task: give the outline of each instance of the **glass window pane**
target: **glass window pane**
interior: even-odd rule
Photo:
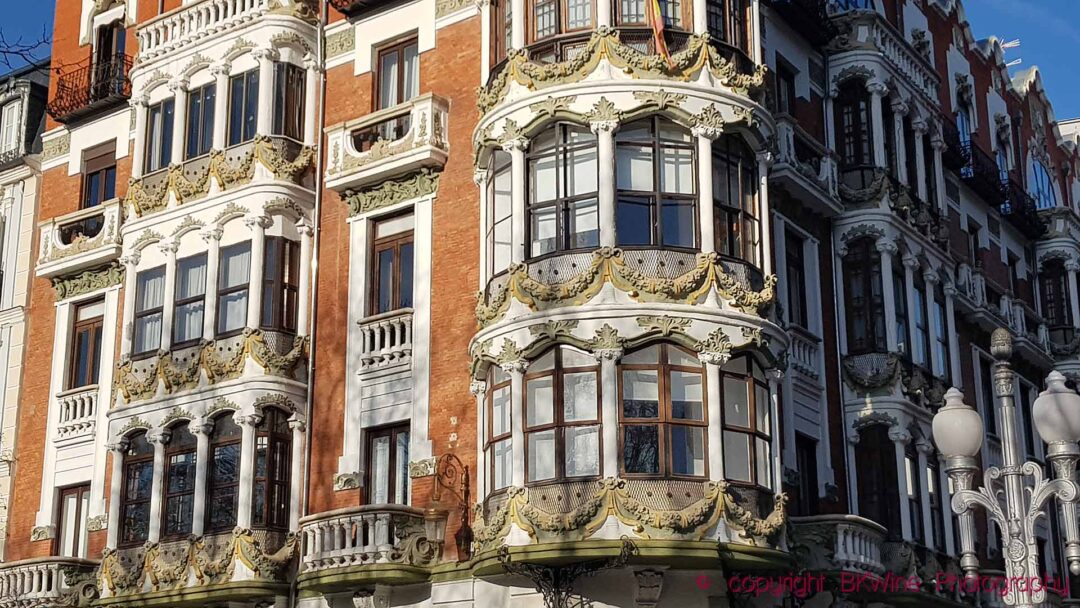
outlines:
[[[532,427],[554,423],[553,401],[554,397],[552,375],[528,380],[526,387],[527,411],[527,418],[526,423],[528,427]]]
[[[600,431],[598,426],[589,426],[585,427],[569,427],[564,430],[565,453],[564,465],[566,477],[592,476],[598,476],[600,472],[599,451],[599,443]]]
[[[592,24],[591,10],[592,6],[592,0],[568,0],[567,7],[568,12],[567,19],[569,29],[578,29],[588,27]]]
[[[160,340],[162,328],[162,313],[158,313],[137,317],[135,325],[134,352],[139,353],[143,353],[157,350],[160,345]]]
[[[746,428],[750,428],[749,408],[748,389],[746,380],[740,378],[724,377],[724,424]]]
[[[393,283],[394,251],[391,247],[378,252],[377,257],[377,282],[374,288],[377,294],[376,301],[376,314],[387,312],[393,309]]]
[[[631,197],[623,195],[618,198],[616,213],[616,230],[617,244],[625,246],[644,245],[653,244],[652,214],[651,199],[643,197]]]
[[[219,276],[219,288],[223,289],[250,283],[250,243],[246,242],[224,248],[221,252]]]
[[[394,106],[401,102],[398,96],[398,53],[396,50],[382,54],[379,61],[379,108],[386,108]]]
[[[211,469],[211,482],[216,485],[234,483],[239,480],[239,444],[228,444],[230,445],[218,446],[213,450],[213,459]]]
[[[569,347],[563,346],[560,352],[562,359],[562,367],[565,369],[585,367],[595,367],[597,363],[596,359],[591,355]]]
[[[757,480],[757,484],[767,487],[771,487],[771,470],[770,447],[768,441],[760,438],[755,438],[755,460]]]
[[[657,418],[659,411],[658,376],[656,370],[623,370],[622,374],[623,380],[622,388],[623,392],[623,417],[628,418]]]
[[[530,255],[537,256],[552,252],[557,249],[557,207],[553,205],[542,208],[530,208],[530,232],[531,238]]]
[[[566,154],[567,169],[566,188],[566,196],[572,196],[596,192],[598,188],[598,175],[597,150],[594,142],[590,147],[569,150]]]
[[[217,333],[225,333],[241,329],[246,325],[247,309],[247,300],[248,292],[245,290],[219,296],[217,309],[218,319]]]
[[[407,101],[415,97],[419,94],[419,71],[418,48],[416,42],[405,47],[404,52],[404,58],[405,62],[404,69],[404,99],[401,101]]]
[[[599,234],[598,209],[596,199],[589,199],[570,203],[568,212],[567,231],[569,240],[568,247],[573,248],[594,248],[599,246]]]
[[[686,352],[680,348],[668,345],[667,350],[668,363],[673,366],[678,366],[691,367],[699,370],[701,366],[700,360],[695,356]]]
[[[682,148],[662,147],[660,151],[661,155],[661,191],[668,193],[692,194],[695,190],[695,183],[692,148]]]
[[[623,356],[620,363],[627,365],[636,365],[657,364],[659,361],[659,346],[651,346],[633,351]]]
[[[679,419],[704,421],[703,403],[703,389],[702,374],[698,372],[671,371],[670,375],[671,409],[672,418]]]
[[[177,264],[176,300],[182,300],[201,296],[205,293],[206,277],[206,255],[199,255],[179,260]]]
[[[540,202],[550,201],[557,197],[556,158],[554,150],[544,155],[529,160],[529,204]]]
[[[563,377],[564,421],[569,422],[597,419],[597,374],[594,372],[567,373]]]
[[[771,401],[770,401],[768,388],[760,385],[755,385],[755,406],[756,430],[763,433],[767,434],[771,433],[770,421]]]
[[[662,244],[668,246],[692,248],[696,246],[696,229],[697,219],[696,206],[693,201],[677,200],[665,200],[662,204],[661,214]]]
[[[647,191],[653,191],[653,152],[651,147],[625,144],[621,144],[617,147],[616,162],[616,168],[617,188],[622,190]]]
[[[555,460],[555,429],[528,434],[528,449],[529,453],[528,466],[528,478],[530,482],[555,478],[556,473]]]
[[[673,474],[682,475],[705,476],[704,428],[678,425],[672,425],[670,437],[671,453],[671,469]]]
[[[409,456],[409,442],[410,440],[409,431],[404,430],[396,433],[396,453],[395,457],[396,469],[394,476],[395,482],[395,491],[394,498],[398,504],[409,504],[409,483],[410,477],[408,472]]]
[[[625,425],[623,437],[623,458],[624,472],[629,473],[654,474],[659,473],[659,440],[658,427],[654,425]]]
[[[256,68],[255,70],[250,70],[247,74],[244,98],[243,133],[242,141],[248,141],[254,137],[257,125],[258,106],[259,94],[259,72]]]
[[[510,485],[513,465],[513,457],[510,438],[493,444],[493,489],[500,489]]]
[[[370,489],[369,504],[386,504],[389,500],[389,478],[388,474],[390,470],[390,437],[385,435],[373,438],[371,445],[371,482],[373,487]]]
[[[139,312],[163,306],[164,301],[165,273],[164,267],[157,268],[140,272],[137,277],[137,284],[136,311]]]
[[[65,492],[62,498],[60,528],[60,556],[76,557],[75,553],[78,529],[79,523],[76,518],[76,513],[79,496],[77,492]]]
[[[510,387],[506,386],[499,389],[494,390],[492,396],[492,432],[493,436],[498,436],[510,432]]]
[[[750,467],[750,451],[749,437],[745,434],[725,431],[723,437],[724,465],[725,476],[727,479],[748,482],[752,481]]]

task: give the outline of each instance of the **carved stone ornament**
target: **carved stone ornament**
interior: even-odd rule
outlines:
[[[88,517],[86,527],[88,532],[94,532],[106,530],[108,527],[108,516],[104,514],[92,517]]]
[[[389,608],[390,604],[390,588],[382,586],[378,586],[373,590],[361,590],[354,593],[352,597],[352,601],[354,608]]]
[[[893,386],[898,378],[900,371],[900,362],[898,357],[891,353],[871,353],[863,355],[849,355],[843,359],[843,376],[848,385],[857,392],[864,393]]]
[[[43,526],[36,526],[31,529],[31,541],[35,542],[53,539],[55,536],[55,527],[50,525]]]
[[[362,475],[359,473],[338,473],[340,474],[335,474],[333,482],[334,491],[342,491],[359,489],[361,486]]]
[[[327,35],[326,40],[326,49],[327,59],[332,59],[336,57],[350,53],[355,50],[355,41],[356,35],[353,27],[347,27],[339,31]]]
[[[70,277],[57,277],[52,280],[53,287],[58,301],[64,300],[109,287],[120,285],[123,279],[124,271],[119,264],[114,263],[103,268],[87,270]]]
[[[431,457],[415,461],[410,461],[408,465],[409,475],[411,479],[433,476],[436,471],[436,459]]]
[[[660,599],[663,587],[663,571],[652,569],[634,571],[636,583],[635,596],[634,600],[636,608],[656,608],[659,604]]]
[[[348,190],[344,193],[343,198],[349,208],[350,216],[385,208],[402,202],[435,194],[437,192],[440,174],[429,169],[426,169],[406,177],[395,180],[387,180],[369,189],[358,191]]]
[[[66,131],[61,135],[43,142],[42,147],[41,162],[46,163],[60,157],[68,154],[70,150],[70,133]]]

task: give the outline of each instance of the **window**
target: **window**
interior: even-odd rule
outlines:
[[[793,323],[805,329],[808,325],[805,272],[804,251],[805,241],[789,230],[785,232],[786,240],[785,244],[787,295],[787,315],[789,323]]]
[[[289,521],[289,499],[291,447],[291,430],[288,423],[288,414],[275,408],[266,408],[256,431],[256,441],[254,473],[255,477],[252,498],[252,522],[254,526],[276,529],[288,529]]]
[[[275,72],[273,130],[274,135],[281,135],[298,141],[302,139],[304,132],[306,74],[303,68],[287,63],[275,63],[274,68]]]
[[[498,274],[507,268],[512,260],[512,191],[511,158],[507,152],[497,151],[492,154],[491,175],[488,194],[490,223],[487,236],[489,251],[489,270],[491,275]]]
[[[1051,208],[1057,206],[1056,194],[1052,177],[1046,166],[1040,160],[1032,160],[1031,173],[1029,180],[1029,191],[1031,195],[1035,200],[1039,209]]]
[[[247,324],[247,304],[250,280],[250,241],[221,248],[218,277],[217,322],[217,335],[219,336],[242,330]]]
[[[927,315],[927,286],[922,276],[916,271],[913,295],[914,301],[913,319],[915,331],[915,340],[913,356],[914,362],[925,367],[930,367],[930,344],[929,321]]]
[[[530,0],[532,22],[531,35],[533,41],[538,41],[553,35],[592,27],[593,21],[593,5],[592,0]]]
[[[616,134],[616,183],[617,187],[616,232],[619,246],[652,245],[693,248],[698,247],[697,228],[696,163],[694,142],[687,130],[662,117],[652,117],[622,126]]]
[[[210,437],[210,455],[207,498],[206,502],[208,511],[206,525],[207,532],[220,532],[232,530],[236,523],[240,474],[241,442],[241,429],[235,422],[231,413],[224,413],[213,420],[213,430]]]
[[[818,511],[817,440],[811,438],[800,433],[796,433],[795,441],[796,463],[799,475],[798,499],[794,506],[798,515],[803,516],[815,515]]]
[[[75,320],[73,330],[72,347],[68,380],[68,389],[74,389],[97,384],[100,370],[100,356],[103,337],[103,325],[104,301],[99,301],[77,306],[74,312]]]
[[[776,64],[776,109],[778,113],[789,114],[793,114],[795,110],[796,102],[795,72],[791,65],[777,55]]]
[[[195,342],[202,338],[205,300],[207,261],[206,253],[178,260],[176,274],[174,320],[172,345],[183,345]]]
[[[967,253],[969,262],[973,264],[980,259],[979,252],[979,238],[980,226],[969,218],[968,221],[968,230],[966,234],[967,240]]]
[[[526,477],[529,483],[571,478],[600,476],[599,375],[596,358],[568,347],[559,347],[549,351],[530,366],[525,382]]]
[[[82,208],[88,208],[96,206],[116,198],[116,182],[115,139],[113,141],[84,152],[83,169],[83,187]],[[100,229],[100,219],[98,219],[98,229]],[[87,236],[91,236],[86,230]]]
[[[215,84],[208,84],[188,93],[187,134],[185,158],[189,159],[208,154],[213,143],[216,88]]]
[[[897,148],[896,133],[896,116],[891,103],[883,103],[882,111],[883,135],[886,161],[886,165],[890,176],[899,181],[899,156]],[[913,166],[908,166],[908,171],[914,171],[917,169]]]
[[[141,432],[127,439],[128,445],[124,457],[123,471],[124,475],[120,509],[121,515],[120,546],[127,547],[138,546],[147,540],[149,531],[150,506],[153,482],[153,459],[154,449],[147,439],[145,432]]]
[[[898,471],[894,442],[888,437],[888,427],[881,425],[874,425],[859,431],[859,440],[855,447],[855,461],[857,480],[858,514],[879,524],[886,528],[890,538],[899,538],[901,527],[898,478]]]
[[[373,246],[373,259],[371,294],[372,300],[370,304],[372,314],[379,314],[401,309],[411,308],[413,303],[413,272],[414,268],[413,249],[413,233],[409,231],[376,239]],[[377,226],[376,231],[382,226]]]
[[[855,168],[873,165],[873,145],[871,132],[869,96],[861,81],[849,80],[840,86],[839,94],[836,100],[836,123],[839,130],[837,142],[841,156],[840,160],[843,168]]]
[[[931,518],[931,541],[935,549],[944,553],[946,548],[944,525],[945,512],[941,492],[939,466],[936,454],[932,453],[927,456],[926,483]]]
[[[137,273],[136,282],[136,298],[133,353],[137,355],[151,353],[159,350],[162,333],[165,281],[165,268],[162,266]]]
[[[54,543],[54,554],[59,556],[83,558],[87,557],[87,538],[86,519],[89,507],[90,487],[89,484],[60,489],[59,510],[57,520],[57,534]]]
[[[884,352],[886,346],[884,310],[880,255],[872,238],[866,237],[849,244],[847,253],[843,259],[843,265],[845,281],[845,301],[847,309],[847,328],[848,354],[861,354],[871,352]],[[904,298],[895,298],[898,302]]]
[[[166,467],[164,485],[164,508],[162,512],[162,535],[166,538],[181,538],[191,533],[192,527],[195,490],[196,462],[196,439],[190,432],[186,424],[180,424],[172,427],[166,450]]]
[[[409,495],[410,485],[408,471],[410,434],[408,424],[401,424],[367,431],[368,457],[367,503],[372,504],[409,504]]]
[[[1051,259],[1044,262],[1040,276],[1040,284],[1043,313],[1050,331],[1051,340],[1058,344],[1068,343],[1072,338],[1072,327],[1073,323],[1068,288],[1068,275],[1064,263],[1061,259]]]
[[[297,329],[298,289],[300,262],[299,247],[296,242],[280,237],[268,237],[266,241],[264,256],[264,279],[262,299],[261,324],[263,328],[295,333]]]
[[[920,542],[924,541],[923,526],[923,519],[921,487],[923,475],[918,463],[918,455],[912,440],[905,448],[906,496],[908,503],[909,521],[912,539]]]
[[[968,146],[971,144],[972,125],[969,106],[961,102],[956,114],[957,127],[961,145]]]
[[[1033,384],[1024,380],[1016,383],[1016,389],[1018,393],[1014,406],[1019,410],[1022,424],[1021,430],[1023,450],[1029,459],[1037,459],[1036,442],[1041,442],[1041,438],[1036,435],[1033,424],[1032,393],[1038,391]]]
[[[259,88],[259,72],[256,68],[230,78],[229,105],[228,145],[233,146],[253,139],[256,133],[258,108]]]
[[[651,24],[652,9],[646,7],[655,0],[618,0],[618,25]],[[666,27],[682,28],[682,0],[657,0]]]
[[[771,448],[770,444],[771,422],[771,403],[763,369],[751,356],[745,355],[731,359],[721,370],[721,378],[723,409],[723,440],[725,476],[730,481],[750,483],[764,487],[772,487]]]
[[[702,366],[695,355],[673,345],[656,345],[627,354],[620,360],[621,444],[623,474],[631,476],[678,476],[701,477],[707,475],[705,434],[706,424]]]
[[[758,176],[756,159],[752,152],[739,136],[727,135],[722,137],[713,144],[713,189],[716,250],[722,254],[746,261],[755,266],[759,265],[761,253],[759,212],[758,207]]]
[[[893,278],[894,308],[897,343],[897,349],[900,355],[906,358],[910,358],[912,351],[911,349],[908,320],[907,292],[904,267],[898,263],[893,265]]]
[[[939,282],[934,288],[933,311],[933,320],[935,330],[934,341],[937,357],[932,370],[935,376],[949,380],[951,377],[950,352],[949,348],[950,328],[948,324],[946,299],[943,286]]]
[[[903,117],[902,126],[904,133],[904,150],[905,162],[907,169],[907,185],[912,195],[917,197],[918,187],[918,180],[919,176],[917,162],[917,153],[915,133],[912,123],[912,116],[909,114]]]
[[[378,103],[377,109],[389,108],[410,100],[419,94],[419,63],[417,39],[413,38],[384,47],[378,51],[377,97]]]
[[[20,118],[21,102],[16,100],[5,104],[0,111],[0,154],[12,152],[18,149],[20,128]]]
[[[994,389],[993,372],[993,364],[991,359],[982,355],[978,355],[978,359],[981,387],[982,414],[985,422],[985,429],[988,434],[996,437],[998,433],[996,422],[996,398]]]
[[[748,50],[748,16],[749,2],[745,0],[707,0],[707,25],[709,34],[715,39],[726,43],[745,52]]]
[[[937,205],[937,176],[935,164],[935,155],[930,136],[923,137],[923,147],[922,152],[924,156],[924,178],[925,190],[927,194],[927,202],[933,205]]]
[[[174,99],[168,99],[149,107],[145,148],[145,172],[150,173],[167,167],[171,162],[171,156],[173,133]]]
[[[487,399],[488,403],[487,433],[488,440],[485,446],[491,463],[492,490],[498,490],[512,484],[513,454],[511,439],[511,376],[497,366],[492,366],[489,374]]]
[[[596,136],[587,128],[574,125],[560,124],[538,137],[530,150],[527,159],[528,201],[528,219],[527,223],[529,250],[528,257],[534,257],[557,251],[597,247],[599,243],[599,227],[597,202],[598,176],[597,145]]]

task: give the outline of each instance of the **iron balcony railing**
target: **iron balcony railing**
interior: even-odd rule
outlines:
[[[1000,170],[995,160],[971,140],[961,142],[961,147],[964,157],[964,163],[960,170],[960,175],[967,185],[992,206],[1000,208],[1004,202],[1004,193],[1001,181]]]
[[[1039,215],[1039,206],[1033,197],[1028,194],[1021,184],[1005,175],[1001,176],[1004,199],[1000,207],[1000,211],[1003,217],[1029,238],[1040,238],[1046,230],[1045,222]]]
[[[86,116],[100,109],[111,106],[130,97],[131,85],[128,77],[132,64],[132,57],[122,54],[96,59],[91,57],[74,70],[61,75],[58,79],[54,96],[47,106],[47,110],[52,117],[60,122],[70,122]]]

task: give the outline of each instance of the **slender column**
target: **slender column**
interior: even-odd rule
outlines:
[[[126,256],[122,257],[120,261],[125,270],[122,337],[121,344],[121,359],[129,357],[133,349],[134,319],[135,301],[137,286],[137,268],[140,258],[140,253],[136,251]]]
[[[893,278],[893,271],[894,257],[898,249],[896,243],[886,237],[880,237],[876,243],[876,248],[880,254],[885,323],[887,348],[889,352],[896,352],[899,338],[897,332],[895,299],[897,295],[894,290]]]
[[[910,508],[906,495],[907,481],[906,453],[905,455],[906,446],[911,440],[911,436],[905,428],[895,426],[890,429],[889,436],[894,443],[898,476],[900,483],[900,505],[902,538],[912,541],[914,532],[911,528],[911,519]]]
[[[504,365],[503,369],[511,376],[511,397],[510,401],[511,413],[511,440],[513,463],[511,485],[515,487],[523,487],[525,483],[525,467],[524,400],[524,373],[528,363],[522,359]]]
[[[276,50],[268,49],[256,49],[252,54],[258,60],[259,78],[259,99],[256,128],[257,135],[270,135],[273,129],[274,71],[274,61],[277,56]]]
[[[162,334],[160,344],[160,350],[167,351],[171,349],[173,328],[173,321],[175,309],[173,305],[175,298],[175,288],[177,268],[177,257],[178,244],[174,241],[166,241],[159,244],[159,248],[166,256],[165,283],[162,319]]]
[[[600,246],[605,247],[615,247],[617,240],[615,231],[616,206],[615,193],[616,188],[614,176],[615,170],[614,132],[618,126],[617,120],[590,122],[590,128],[597,137],[598,144],[597,149],[600,168],[598,182],[598,217],[600,237]]]
[[[1066,262],[1065,267],[1068,273],[1068,278],[1070,306],[1072,317],[1072,324],[1074,328],[1080,328],[1080,288],[1078,288],[1078,272],[1080,272],[1080,262],[1070,260]]]
[[[204,231],[200,235],[207,245],[207,264],[203,319],[203,340],[213,340],[216,334],[216,322],[218,287],[218,280],[220,261],[220,240],[223,232],[221,227],[214,226]]]
[[[303,136],[303,143],[308,146],[313,146],[317,144],[317,99],[319,67],[314,57],[309,56],[305,58],[306,77],[305,88],[305,110]]]
[[[913,312],[915,310],[914,281],[914,272],[919,268],[919,262],[917,258],[909,254],[904,256],[903,261],[905,269],[905,282],[907,319],[909,356],[914,360],[914,355],[918,338],[915,324],[911,321],[914,319]]]
[[[722,408],[710,405],[707,409],[708,423],[707,431],[708,451],[708,467],[710,480],[723,481],[725,477],[725,471],[723,453]],[[698,357],[704,363],[707,395],[717,401],[714,396],[722,395],[721,367],[727,360],[726,356],[707,355],[703,353]]]
[[[784,371],[779,368],[774,368],[767,371],[770,408],[770,450],[772,479],[770,480],[773,491],[779,493],[782,489],[783,472],[782,468],[780,428],[780,400],[779,396],[780,384],[784,377]]]
[[[937,325],[934,320],[934,295],[935,287],[940,280],[939,276],[936,272],[928,271],[923,274],[924,281],[926,286],[926,295],[924,302],[926,307],[923,312],[926,320],[930,338],[930,347],[928,355],[931,371],[936,372],[939,370],[944,373],[950,370],[945,370],[945,361],[942,361],[937,346],[939,336]]]
[[[196,467],[192,524],[192,535],[201,536],[205,531],[206,491],[209,466],[209,436],[213,429],[213,422],[209,420],[197,419],[189,422],[188,429],[196,438]]]
[[[597,28],[606,26],[610,27],[612,24],[612,4],[613,0],[596,0],[596,22]]]
[[[148,96],[144,94],[130,99],[130,104],[135,110],[136,116],[135,125],[136,133],[133,146],[131,174],[133,178],[141,177],[144,171],[145,163],[147,120],[149,100]]]
[[[927,199],[928,193],[926,184],[927,174],[924,151],[924,141],[927,130],[927,125],[925,121],[920,118],[912,122],[915,142],[916,178],[916,190],[920,200],[929,203]]]
[[[919,486],[922,490],[920,495],[923,524],[923,538],[915,540],[921,541],[924,545],[943,552],[944,547],[934,547],[934,541],[930,503],[930,494],[928,485],[934,481],[926,476],[928,458],[934,458],[934,448],[932,443],[925,439],[921,439],[915,443],[918,455],[918,466]]]
[[[297,230],[300,236],[300,258],[298,284],[299,300],[297,304],[297,331],[299,336],[305,336],[310,333],[309,324],[310,287],[312,268],[312,242],[313,228],[306,219],[302,219],[297,222]]]
[[[525,6],[526,4],[524,0],[510,0],[512,20],[511,29],[511,48],[520,49],[525,47]]]
[[[692,4],[693,22],[693,30],[695,34],[700,35],[708,32],[707,8],[708,0],[693,0]]]
[[[769,168],[772,163],[772,152],[764,151],[757,154],[758,164],[759,190],[758,197],[758,212],[760,216],[761,246],[761,268],[764,276],[769,277],[773,272],[771,214],[771,207],[769,200],[769,191],[768,178]]]
[[[262,291],[264,277],[265,247],[265,230],[273,224],[271,218],[264,216],[254,216],[244,220],[245,224],[251,229],[250,285],[248,296],[247,327],[255,330],[260,326],[262,302]]]
[[[478,189],[480,205],[479,210],[479,224],[480,262],[478,275],[479,279],[478,290],[484,290],[490,277],[490,263],[489,259],[491,244],[488,238],[488,228],[492,220],[489,207],[490,205],[488,183],[488,171],[484,169],[477,169],[473,175],[473,180]],[[601,242],[603,241],[603,224],[602,219],[599,226]],[[601,208],[600,214],[604,213]],[[601,171],[601,180],[603,176]]]
[[[213,65],[210,70],[215,78],[215,98],[213,139],[212,148],[223,151],[227,144],[228,116],[229,85],[230,79],[230,65],[224,62]]]
[[[946,300],[947,330],[949,333],[949,343],[950,381],[953,386],[961,387],[963,382],[961,367],[960,354],[954,304],[957,291],[954,285],[947,281],[943,289]],[[947,497],[947,493],[942,495]]]
[[[480,3],[481,33],[480,82],[486,83],[490,77],[491,55],[491,40],[493,35],[498,35],[492,29],[492,2],[486,0]],[[484,496],[484,494],[479,494],[479,496]],[[599,0],[598,4],[603,1]]]
[[[867,89],[871,96],[871,102],[874,163],[879,167],[885,167],[887,163],[884,144],[883,111],[883,98],[888,92],[888,86],[878,80],[872,80],[867,83]]]
[[[153,466],[152,489],[150,509],[150,518],[148,536],[148,542],[157,543],[160,538],[160,529],[163,498],[163,489],[165,470],[165,447],[171,435],[169,431],[164,431],[148,435],[147,439],[154,447]]]
[[[515,263],[523,262],[525,258],[526,245],[525,241],[526,237],[526,165],[525,152],[529,141],[521,137],[507,142],[502,146],[511,156],[512,165],[511,169],[512,187],[512,243],[511,260]]]
[[[892,105],[894,116],[893,126],[896,162],[897,166],[896,171],[896,178],[902,183],[908,183],[908,171],[906,153],[906,135],[904,127],[904,117],[909,113],[909,106],[901,100],[895,100]]]
[[[490,470],[490,464],[487,459],[484,449],[486,439],[487,419],[487,383],[482,380],[473,379],[470,384],[470,392],[474,395],[476,402],[477,419],[476,440],[476,454],[477,462],[475,479],[477,486],[476,501],[481,501],[487,496],[489,484],[488,478]]]
[[[238,510],[236,520],[236,526],[243,528],[250,528],[252,515],[252,503],[254,476],[255,442],[255,430],[262,419],[262,414],[236,414],[233,419],[241,428],[241,446],[240,481],[238,491]]]
[[[849,512],[855,513],[865,516],[866,514],[861,512],[859,508],[860,503],[859,499],[858,486],[855,466],[847,466],[846,468],[849,493],[849,501],[848,508]],[[846,446],[847,462],[852,463],[856,463],[856,454],[855,449],[861,438],[860,433],[849,428],[846,428]]]
[[[120,512],[121,494],[123,490],[123,460],[130,443],[122,437],[119,442],[107,445],[111,461],[110,490],[108,504],[107,547],[114,548],[118,545],[121,524],[120,519]]]
[[[600,362],[601,398],[602,438],[603,451],[601,473],[604,478],[618,477],[620,468],[618,447],[619,443],[619,417],[618,372],[617,363],[623,354],[621,350],[599,350],[596,355]]]
[[[301,501],[304,489],[305,480],[303,478],[303,461],[305,453],[305,432],[306,422],[294,414],[289,420],[289,427],[292,432],[290,484],[290,507],[289,530],[296,532],[299,528],[299,520],[301,513]]]
[[[824,97],[825,144],[828,151],[835,152],[836,144],[834,105],[838,92],[834,87],[830,87],[830,89]]]
[[[947,216],[947,199],[945,191],[945,182],[943,166],[943,152],[945,144],[939,133],[932,136],[931,145],[933,150],[934,166],[934,181],[935,185],[936,201],[931,201],[931,203],[936,205],[941,215]]]
[[[186,138],[188,96],[188,82],[185,78],[169,84],[174,96],[174,120],[172,146],[170,159],[172,163],[181,163],[184,159]]]
[[[701,251],[705,253],[714,252],[716,248],[713,189],[712,148],[713,142],[719,135],[719,129],[713,129],[706,127],[700,126],[693,129],[697,145],[698,167],[698,186],[700,246]],[[697,12],[697,6],[695,6],[695,19]],[[762,202],[762,208],[766,207]]]

